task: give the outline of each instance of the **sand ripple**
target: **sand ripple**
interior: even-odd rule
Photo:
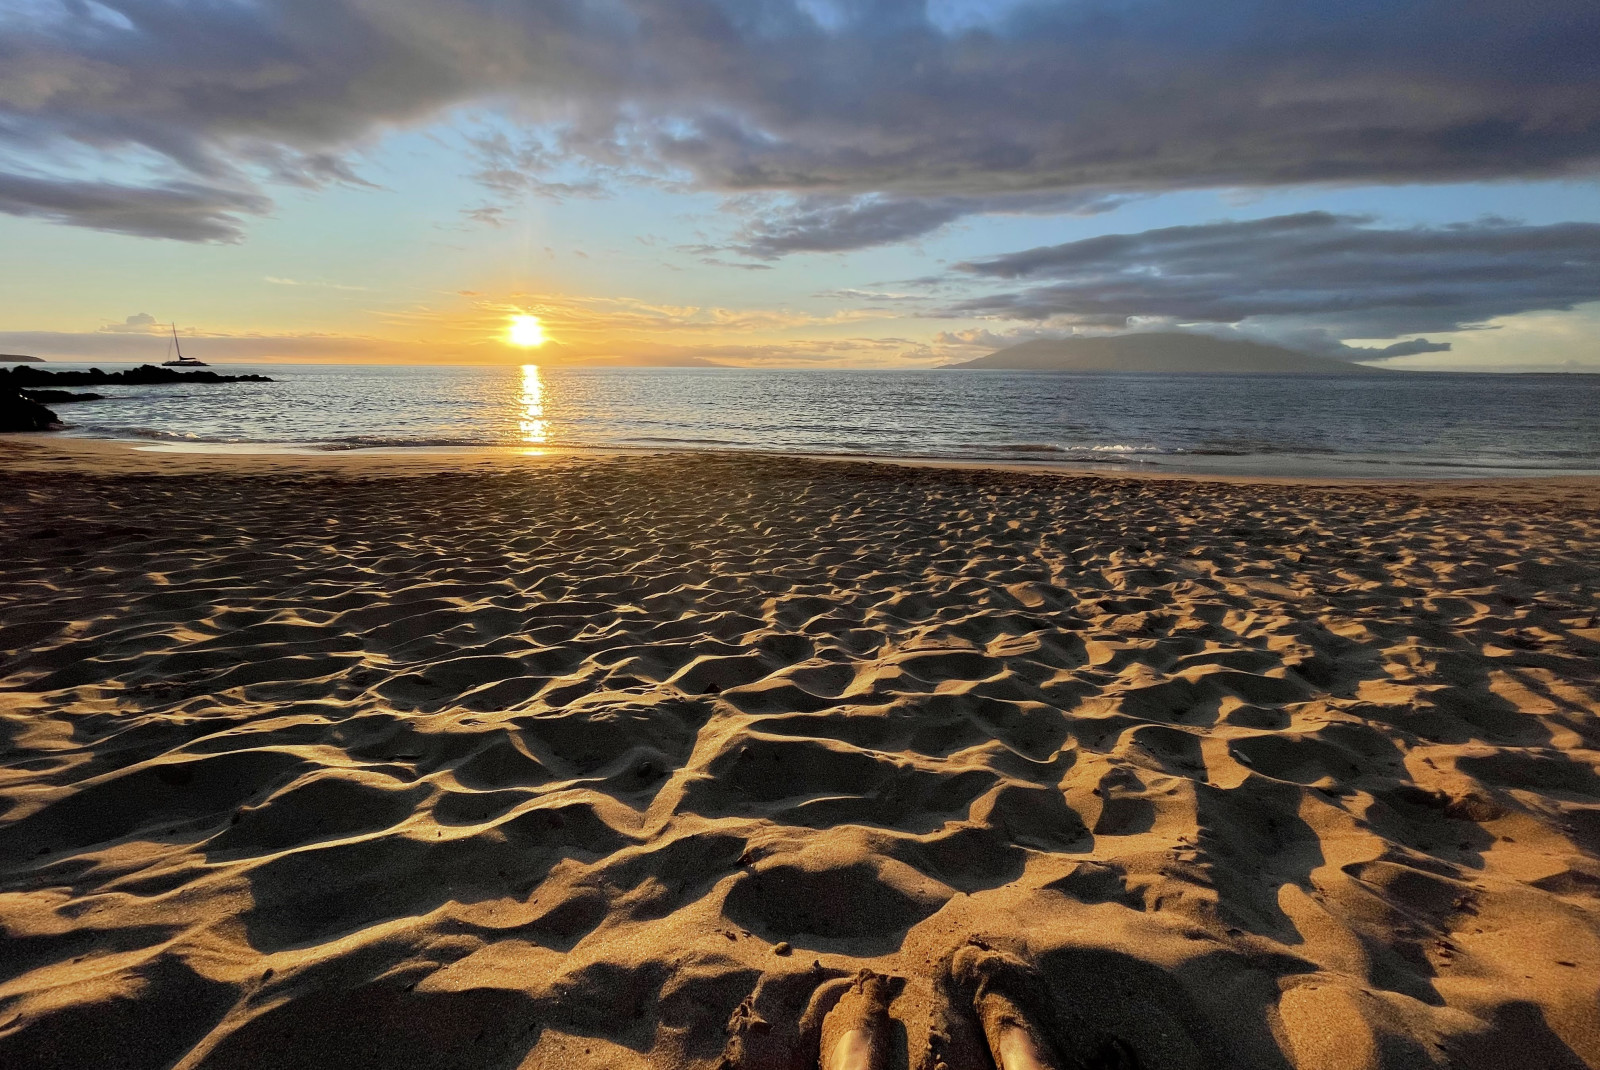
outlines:
[[[1008,942],[1041,965],[1063,1007],[1130,1043],[1150,1067],[1600,1066],[1595,977],[1600,976],[1600,527],[1591,498],[1109,480],[712,457],[562,461],[511,473],[157,478],[13,475],[0,507],[0,927],[0,1063],[8,1067],[716,1066],[733,1030],[746,1067],[789,1067],[798,1016],[818,983],[868,964],[909,978],[896,1007],[916,1066],[931,1007],[929,964],[969,932]]]

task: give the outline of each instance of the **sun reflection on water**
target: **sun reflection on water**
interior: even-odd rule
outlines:
[[[518,401],[521,409],[521,417],[518,424],[522,443],[532,446],[542,446],[548,442],[548,422],[545,418],[542,397],[542,382],[538,365],[522,365],[522,386]]]

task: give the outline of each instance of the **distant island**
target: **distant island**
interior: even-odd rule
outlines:
[[[45,359],[34,356],[17,354],[0,354],[0,363],[42,363]]]
[[[1275,345],[1243,340],[1226,340],[1207,335],[1182,332],[1159,332],[1109,336],[1035,340],[1015,345],[980,358],[946,366],[952,369],[997,369],[1103,373],[1116,372],[1214,374],[1360,374],[1385,370],[1338,359],[1315,356]]]

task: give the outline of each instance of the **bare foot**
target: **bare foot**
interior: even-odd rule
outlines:
[[[1105,1038],[1096,1043],[1081,1028],[1068,1030],[1052,1011],[1052,998],[1042,978],[1031,966],[1017,958],[974,939],[954,952],[949,962],[950,990],[968,997],[997,1070],[1137,1070],[1139,1064],[1131,1049],[1117,1038]]]
[[[1048,1054],[1049,1046],[1008,997],[992,992],[980,996],[975,1004],[997,1066],[1001,1070],[1065,1070],[1058,1060]]]
[[[820,1070],[886,1070],[890,1051],[888,1007],[894,996],[892,979],[863,969],[842,994],[821,1023]]]

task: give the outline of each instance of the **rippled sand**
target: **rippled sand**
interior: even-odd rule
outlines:
[[[14,444],[0,497],[0,1065],[11,1067],[813,1067],[799,1023],[817,986],[865,966],[897,976],[895,1065],[930,1065],[930,1022],[958,1028],[970,1010],[941,1004],[940,961],[972,935],[1037,965],[1069,1050],[1120,1037],[1148,1068],[1600,1066],[1600,603],[1600,498],[1593,484],[1329,487],[1119,479],[708,456],[428,462],[178,460]]]

